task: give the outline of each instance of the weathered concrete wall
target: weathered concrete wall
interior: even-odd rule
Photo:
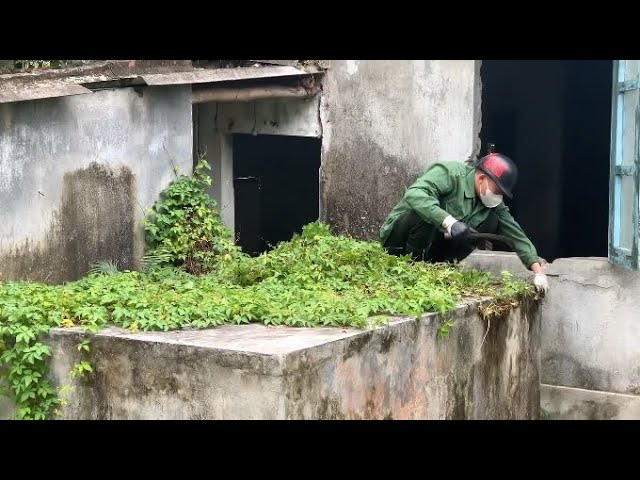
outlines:
[[[139,222],[145,209],[156,201],[160,192],[174,177],[172,162],[183,172],[192,172],[192,131],[190,87],[148,87],[137,93],[131,88],[98,91],[94,94],[0,105],[0,213],[3,220],[0,224],[0,280],[25,279],[55,283],[78,278],[85,274],[91,263],[102,260],[116,261],[121,268],[132,268],[143,253],[144,239]]]
[[[340,232],[345,232],[362,239],[377,239],[380,226],[407,186],[433,162],[445,160],[464,161],[478,153],[478,135],[480,124],[479,97],[479,62],[458,60],[341,60],[332,62],[323,82],[321,109],[323,148],[321,175],[321,219]]]
[[[439,338],[437,332],[443,318],[437,314],[426,315],[421,323],[410,319],[392,319],[390,326],[364,331],[351,329],[267,327],[255,324],[194,331],[131,334],[118,329],[106,330],[92,338],[90,359],[96,374],[75,382],[62,418],[89,419],[493,419],[536,419],[539,413],[540,312],[538,303],[524,304],[504,318],[492,321],[488,334],[485,322],[478,317],[476,302],[461,306],[452,316],[454,323],[447,338]],[[82,334],[76,330],[53,330],[50,341],[53,347],[52,378],[56,386],[69,382],[69,371],[80,355],[75,347]],[[0,412],[0,418],[6,418],[9,411]]]
[[[529,305],[492,324],[483,346],[482,342],[487,325],[479,319],[473,305],[458,311],[448,338],[438,338],[439,315],[431,315],[423,325],[410,320],[400,321],[390,328],[364,334],[334,350],[331,356],[317,348],[289,359],[288,370],[295,373],[287,385],[288,409],[286,418],[379,419],[537,419],[539,413],[539,312],[535,305]]]
[[[542,312],[542,381],[546,384],[598,391],[640,396],[640,298],[637,293],[640,289],[640,273],[624,269],[613,265],[603,258],[563,258],[552,262],[548,268],[550,291],[543,303]],[[507,270],[520,276],[530,275],[513,253],[479,252],[471,255],[464,263],[498,273],[502,270]]]

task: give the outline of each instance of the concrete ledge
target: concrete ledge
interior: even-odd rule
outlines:
[[[541,384],[541,407],[550,414],[551,419],[566,420],[640,420],[640,396],[559,386]]]
[[[443,318],[438,314],[425,315],[421,321],[394,317],[388,326],[366,331],[353,329],[268,327],[258,324],[156,333],[145,332],[133,333],[112,327],[92,337],[89,359],[96,371],[86,379],[70,380],[69,371],[81,356],[75,347],[85,334],[77,329],[57,329],[52,331],[48,342],[52,345],[51,380],[57,386],[70,382],[73,388],[61,418],[74,419],[538,419],[540,402],[540,305],[529,300],[503,318],[492,321],[489,331],[477,312],[480,301],[460,305],[450,318],[454,323],[445,339],[437,335]],[[5,409],[0,418],[6,418],[9,412]]]
[[[461,263],[469,267],[488,271],[499,276],[502,271],[507,271],[519,278],[525,278],[532,273],[526,269],[515,253],[509,252],[476,250],[471,254]]]

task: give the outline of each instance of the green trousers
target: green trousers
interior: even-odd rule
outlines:
[[[408,210],[395,221],[391,232],[383,245],[390,255],[411,255],[414,260],[420,260],[430,262],[459,262],[472,253],[475,248],[484,246],[484,242],[461,242],[444,238],[444,234],[437,228],[425,222],[412,210]],[[492,212],[482,224],[475,228],[479,233],[496,233],[498,225],[498,216]]]

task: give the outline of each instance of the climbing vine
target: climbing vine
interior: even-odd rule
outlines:
[[[222,222],[215,203],[207,193],[211,181],[207,174],[208,164],[201,162],[192,176],[179,175],[162,194],[144,221],[148,247],[141,271],[118,271],[110,262],[103,262],[82,279],[62,285],[50,285],[28,282],[13,282],[0,285],[0,383],[17,406],[17,419],[51,419],[64,403],[60,390],[54,389],[48,379],[48,362],[52,352],[45,340],[50,329],[79,327],[92,334],[107,325],[115,325],[132,331],[151,330],[167,331],[186,327],[199,329],[228,324],[258,323],[306,327],[326,326],[366,328],[385,322],[388,315],[410,315],[418,318],[423,312],[449,312],[466,296],[491,296],[496,309],[511,307],[522,297],[534,295],[532,288],[523,282],[444,264],[412,263],[409,258],[389,256],[377,242],[368,242],[333,234],[328,226],[318,222],[308,224],[288,242],[282,242],[269,252],[256,257],[249,257],[233,244],[231,235]],[[70,372],[71,378],[92,374],[93,368],[89,361],[90,343],[86,339],[76,346],[83,355]],[[444,322],[439,335],[447,336],[451,323]]]

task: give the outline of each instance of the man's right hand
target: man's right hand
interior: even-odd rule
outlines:
[[[454,241],[465,241],[469,240],[469,236],[472,231],[467,224],[461,221],[457,221],[449,227],[448,232]]]
[[[469,234],[475,231],[463,222],[458,220],[454,216],[448,215],[445,219],[442,224],[443,227],[446,231],[445,237],[450,238],[456,241],[465,241],[469,240]]]

